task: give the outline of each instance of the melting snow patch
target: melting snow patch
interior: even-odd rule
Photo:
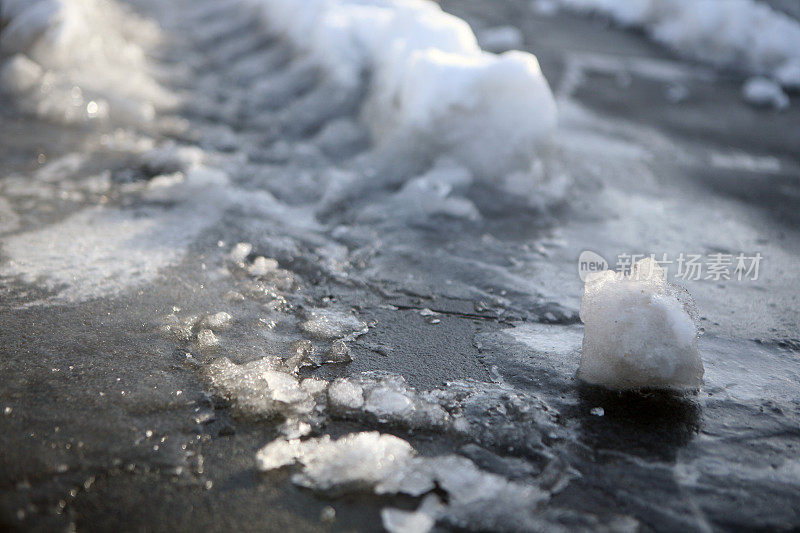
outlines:
[[[624,277],[609,270],[587,276],[580,316],[585,325],[582,355],[577,377],[587,382],[615,389],[634,389],[647,387],[680,389],[697,387],[702,383],[703,365],[697,347],[697,331],[694,319],[696,315],[691,298],[686,291],[666,281],[665,273],[653,259],[643,259],[635,264],[629,276]]]

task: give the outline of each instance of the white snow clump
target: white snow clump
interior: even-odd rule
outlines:
[[[694,321],[695,313],[691,298],[685,290],[667,282],[664,270],[653,259],[647,258],[636,263],[629,275],[624,276],[610,270],[588,275],[579,316],[586,326],[578,377],[586,382],[620,390],[647,388],[684,389],[699,387],[704,371],[697,345],[698,332]]]

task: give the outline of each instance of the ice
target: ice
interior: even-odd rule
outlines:
[[[699,387],[702,382],[703,366],[697,346],[697,330],[694,320],[696,313],[687,292],[667,282],[665,273],[654,260],[647,258],[636,263],[630,274],[624,276],[609,270],[587,276],[580,312],[580,316],[585,326],[582,355],[577,377],[587,382],[615,389],[664,388],[682,389]]]
[[[483,29],[477,32],[477,38],[481,47],[491,52],[497,53],[515,49],[520,49],[523,44],[523,36],[519,29],[512,26],[497,26]]]
[[[120,293],[130,287],[150,281],[158,276],[160,270],[181,261],[189,243],[221,216],[229,197],[227,190],[229,183],[226,174],[199,164],[192,164],[180,172],[167,176],[158,176],[145,183],[137,184],[142,199],[152,202],[134,210],[100,204],[78,211],[50,225],[34,226],[33,230],[10,236],[3,244],[3,254],[10,259],[0,265],[0,276],[18,276],[24,280],[45,285],[54,291],[48,301],[81,301],[100,296]],[[55,161],[41,168],[33,181],[46,185],[52,180],[64,180],[72,171]],[[176,158],[183,157],[176,148],[171,150]]]
[[[204,326],[212,330],[219,330],[227,328],[230,324],[232,320],[232,315],[226,312],[222,311],[205,317],[202,322]]]
[[[441,502],[437,496],[433,494],[428,494],[424,499],[416,511],[405,511],[398,509],[390,508],[386,508],[381,511],[381,515],[383,527],[390,533],[426,533],[432,529],[435,524],[437,517],[441,513],[442,507]]]
[[[353,361],[348,348],[344,341],[337,339],[332,344],[326,355],[325,362],[328,363],[347,363]]]
[[[798,81],[796,66],[800,60],[800,22],[772,8],[765,3],[753,0],[558,0],[563,6],[583,11],[596,11],[609,16],[624,25],[642,27],[652,37],[685,55],[717,65],[736,68],[752,74],[766,75],[790,86]]]
[[[370,206],[360,214],[359,221],[365,222],[373,220],[387,219],[395,222],[402,221],[422,221],[437,215],[475,220],[480,218],[477,207],[469,200],[461,196],[473,181],[472,174],[466,169],[448,158],[442,158],[425,174],[415,177],[406,182],[401,189],[381,205]]]
[[[341,392],[347,392],[346,400],[359,408],[349,408],[345,401],[334,405],[341,416],[352,418],[367,418],[381,423],[411,428],[442,429],[448,428],[452,421],[448,412],[439,405],[437,398],[408,386],[402,376],[383,372],[371,371],[354,378],[343,378],[349,385],[340,384]],[[355,395],[359,388],[363,393],[363,403],[360,405]]]
[[[301,325],[301,330],[314,338],[323,340],[347,337],[366,332],[367,325],[349,313],[327,309],[317,309],[309,313],[309,317]]]
[[[219,341],[217,337],[212,330],[208,329],[201,329],[197,335],[197,343],[199,347],[204,348],[212,347],[218,345]]]
[[[533,149],[549,134],[556,122],[556,110],[553,96],[534,56],[523,52],[508,52],[498,56],[481,50],[472,31],[464,21],[444,12],[435,4],[426,0],[403,2],[391,0],[315,0],[299,4],[291,0],[264,3],[265,19],[277,30],[288,36],[297,46],[311,54],[338,84],[348,87],[357,86],[364,71],[371,71],[372,79],[363,115],[375,139],[382,144],[393,144],[409,136],[418,136],[431,153],[449,153],[465,164],[480,177],[493,177],[509,170],[527,166]]]
[[[536,506],[548,498],[548,494],[530,485],[509,481],[504,477],[483,471],[467,458],[454,455],[421,458],[409,443],[395,436],[373,432],[350,433],[334,441],[329,435],[304,441],[292,440],[275,440],[264,447],[255,455],[258,470],[268,471],[296,464],[301,467],[291,478],[295,484],[325,493],[337,494],[370,490],[378,494],[403,494],[421,496],[437,488],[447,493],[447,504],[443,505],[432,497],[426,498],[414,514],[391,509],[381,514],[384,523],[402,532],[404,527],[430,527],[440,518],[456,528],[509,531],[530,529],[538,521]]]
[[[337,414],[345,413],[360,410],[364,403],[363,390],[360,385],[345,378],[338,378],[330,384],[327,391],[328,403],[331,411]]]
[[[286,418],[295,418],[309,415],[315,406],[314,393],[303,387],[298,379],[287,372],[284,362],[276,357],[267,357],[241,365],[237,365],[223,357],[209,364],[205,372],[212,386],[223,396],[230,399],[234,408],[241,416],[257,418],[268,418],[279,416]]]
[[[756,106],[771,107],[780,110],[786,109],[790,104],[789,98],[778,83],[768,78],[759,76],[749,78],[742,87],[742,96],[748,102]]]
[[[245,242],[241,242],[236,244],[233,248],[230,253],[230,258],[234,261],[238,263],[244,263],[251,252],[254,246],[250,243]]]

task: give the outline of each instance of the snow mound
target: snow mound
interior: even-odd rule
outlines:
[[[635,264],[628,277],[609,270],[587,276],[580,312],[580,316],[585,325],[582,355],[577,377],[587,382],[615,389],[660,388],[682,389],[698,387],[701,383],[704,369],[697,347],[697,329],[694,322],[695,314],[691,298],[686,291],[666,281],[665,273],[653,259],[643,259]]]
[[[151,74],[145,49],[158,43],[159,33],[156,26],[134,15],[111,0],[4,0],[0,5],[0,91],[15,97],[25,111],[56,122],[69,123],[109,119],[125,123],[147,123],[154,119],[156,109],[174,105],[174,98],[157,83]]]
[[[556,124],[556,109],[552,93],[535,57],[528,53],[513,51],[498,55],[481,51],[473,31],[463,20],[443,12],[439,6],[426,0],[316,0],[300,3],[290,0],[277,0],[263,4],[266,19],[272,26],[313,57],[337,84],[355,88],[366,74],[371,81],[363,115],[376,141],[385,144],[414,137],[432,153],[449,153],[465,163],[480,176],[495,175],[523,167],[530,162],[531,152]]]
[[[800,23],[788,16],[773,9],[764,3],[750,0],[558,0],[562,6],[581,11],[599,12],[626,26],[642,27],[651,37],[685,55],[720,66],[736,68],[748,72],[772,77],[788,88],[800,82]]]

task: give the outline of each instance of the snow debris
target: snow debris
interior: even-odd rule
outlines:
[[[259,470],[268,471],[297,464],[300,468],[292,477],[292,483],[324,493],[333,494],[369,490],[379,495],[387,494],[426,495],[437,487],[448,494],[448,504],[444,506],[436,499],[426,498],[415,513],[406,513],[391,509],[382,514],[383,521],[398,531],[405,531],[401,527],[415,525],[428,528],[440,518],[452,526],[497,530],[529,529],[536,520],[536,505],[548,499],[548,494],[532,486],[508,480],[501,476],[483,471],[467,458],[454,455],[421,458],[408,442],[395,436],[373,432],[350,433],[334,441],[329,435],[305,440],[274,440],[256,453],[256,462]]]
[[[352,358],[349,352],[349,349],[344,341],[337,339],[332,344],[326,355],[324,362],[327,363],[347,363],[352,361]]]
[[[228,328],[232,320],[232,315],[223,311],[205,317],[201,323],[203,326],[212,330],[218,330]]]
[[[201,329],[197,335],[197,343],[200,348],[217,346],[219,344],[219,340],[212,330],[208,329]]]
[[[235,262],[240,263],[244,263],[251,252],[252,252],[253,246],[251,243],[244,242],[240,242],[235,245],[230,252],[230,258]]]
[[[390,508],[381,509],[381,515],[383,527],[390,533],[426,533],[432,529],[436,522],[437,518],[441,513],[443,507],[439,498],[434,494],[429,494],[424,499],[416,511],[405,511],[400,509]]]
[[[747,102],[760,107],[770,107],[778,110],[782,110],[788,108],[790,103],[789,98],[778,83],[768,78],[757,76],[748,79],[742,87],[742,96]]]
[[[703,365],[697,347],[697,328],[694,321],[697,316],[690,296],[685,290],[667,282],[665,272],[654,260],[647,258],[636,263],[630,274],[624,277],[613,271],[608,270],[587,276],[580,312],[580,317],[585,325],[582,355],[577,377],[587,382],[615,389],[634,389],[647,387],[680,389],[699,387],[702,381]]]
[[[308,317],[300,326],[301,330],[309,335],[313,338],[323,340],[346,337],[353,338],[364,333],[368,330],[367,325],[352,315],[348,313],[327,309],[316,309],[309,313]]]
[[[296,418],[309,415],[315,406],[314,394],[302,386],[299,379],[288,373],[284,361],[276,357],[267,357],[241,365],[237,365],[223,357],[211,363],[205,371],[213,387],[224,397],[229,399],[237,413],[245,417],[268,418],[279,416],[286,418]]]

